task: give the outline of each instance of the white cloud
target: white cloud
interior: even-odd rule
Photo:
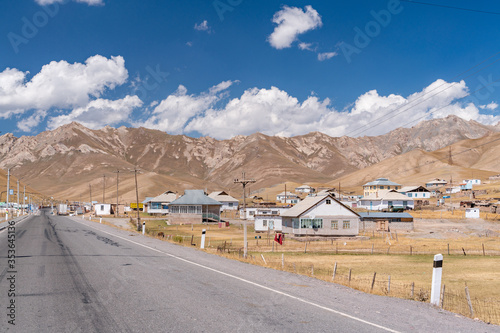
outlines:
[[[485,105],[481,105],[480,108],[483,109],[492,110],[492,111],[497,109],[499,105],[497,103],[493,102],[492,103]]]
[[[321,61],[327,60],[333,58],[333,57],[338,55],[338,53],[336,52],[327,52],[323,53],[318,53],[318,60]]]
[[[302,42],[298,44],[299,49],[304,50],[313,51],[312,44],[313,43],[308,43]]]
[[[145,121],[141,122],[137,122],[134,124],[141,126],[165,131],[172,134],[179,134],[183,132],[187,122],[194,116],[198,115],[213,106],[225,95],[224,91],[234,83],[233,81],[224,81],[217,85],[210,88],[208,92],[197,95],[192,94],[188,96],[186,86],[180,85],[175,93],[169,96],[158,104],[153,111],[151,116]]]
[[[40,124],[40,122],[44,120],[48,113],[44,110],[37,110],[29,117],[25,119],[18,121],[17,125],[18,129],[25,132],[29,132],[34,128]]]
[[[136,96],[126,96],[125,98],[118,100],[97,99],[92,101],[85,106],[72,110],[69,114],[52,117],[48,120],[47,128],[51,130],[61,126],[75,121],[91,129],[99,129],[107,125],[115,125],[124,122],[130,122],[130,116],[134,109],[143,105],[143,102]]]
[[[332,107],[329,98],[323,100],[311,95],[303,103],[286,92],[275,87],[268,89],[260,89],[254,88],[246,90],[240,98],[234,98],[221,108],[199,108],[196,115],[190,114],[192,119],[186,123],[183,132],[188,133],[194,131],[219,139],[225,139],[238,135],[249,135],[256,132],[261,132],[268,135],[290,136],[306,134],[312,131],[319,131],[332,136],[340,136],[379,135],[402,126],[412,126],[425,119],[441,118],[450,115],[456,115],[468,120],[473,120],[492,125],[500,121],[500,116],[483,115],[475,105],[462,103],[458,100],[468,95],[468,89],[464,81],[452,83],[438,80],[421,91],[406,97],[394,94],[381,97],[375,89],[360,96],[350,108],[344,111],[339,111]],[[181,132],[177,126],[177,133]]]
[[[93,5],[95,6],[100,5],[104,5],[104,4],[103,0],[72,0],[79,3],[85,3],[89,5]],[[48,5],[56,3],[62,3],[67,0],[35,0],[35,2],[42,6],[44,5]]]
[[[313,6],[306,6],[304,12],[301,8],[284,6],[283,9],[275,13],[272,21],[277,25],[272,34],[267,38],[272,47],[279,49],[289,48],[299,35],[322,26],[322,22],[321,17],[316,10],[311,7]]]
[[[204,20],[203,22],[199,24],[195,24],[194,29],[200,31],[204,31],[211,32],[211,29],[208,24],[207,20]]]
[[[85,106],[91,98],[98,98],[108,89],[113,89],[118,85],[122,85],[128,79],[128,73],[125,67],[124,60],[121,56],[107,58],[97,55],[87,59],[84,64],[80,63],[70,64],[66,61],[52,62],[42,67],[41,71],[32,77],[31,80],[27,80],[28,72],[8,68],[0,73],[0,118],[8,118],[15,114],[21,114],[33,109],[40,110],[47,110],[51,108],[71,108]]]

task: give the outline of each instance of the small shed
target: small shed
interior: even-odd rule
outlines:
[[[475,218],[480,218],[480,212],[479,208],[467,208],[465,213],[465,217],[468,218],[472,218],[477,219]]]
[[[414,229],[414,221],[413,216],[408,213],[380,212],[361,212],[357,214],[359,214],[361,218],[360,223],[360,229],[364,230],[387,231],[397,231],[395,230],[409,231]]]
[[[112,204],[100,203],[96,203],[94,206],[95,214],[96,216],[113,215],[114,213],[113,209],[112,208]]]
[[[255,215],[254,220],[255,218],[254,226],[255,224],[255,231],[257,232],[278,231],[282,231],[282,217],[279,215],[274,215],[270,214],[268,215]]]

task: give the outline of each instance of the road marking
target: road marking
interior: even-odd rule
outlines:
[[[30,217],[34,215],[28,216],[30,215],[27,216],[19,221],[15,222],[15,226],[16,226],[20,223],[26,221]],[[3,221],[8,224],[4,227],[4,228],[0,230],[0,234],[6,231],[6,229],[7,231],[9,226],[8,223],[9,221],[13,221],[9,219],[8,221]]]
[[[73,221],[107,234],[121,239],[156,252],[161,253],[170,257],[193,265],[240,281],[275,293],[298,301],[333,313],[383,330],[388,332],[399,333],[398,331],[376,324],[334,309],[323,306],[301,298],[257,283],[207,266],[185,259],[169,253],[131,240],[96,228],[94,227],[76,220]]]

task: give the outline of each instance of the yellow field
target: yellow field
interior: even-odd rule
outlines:
[[[208,252],[255,264],[311,276],[328,281],[332,281],[334,266],[337,262],[335,282],[350,286],[363,291],[396,297],[428,301],[432,276],[433,255],[441,252],[444,256],[443,281],[445,288],[445,309],[470,316],[465,294],[465,286],[467,285],[474,308],[474,316],[488,322],[500,324],[500,270],[495,268],[500,267],[500,243],[497,237],[483,237],[465,236],[451,239],[411,238],[411,234],[367,233],[356,239],[335,241],[331,240],[307,241],[309,242],[286,239],[283,246],[273,241],[273,235],[268,239],[267,233],[255,233],[252,227],[248,227],[248,237],[249,257],[245,260],[242,255],[243,241],[243,227],[233,225],[229,228],[220,228],[216,225],[195,225],[169,226],[162,221],[146,221],[147,231],[152,237],[161,232],[166,236],[161,238],[187,246],[191,246],[191,240],[199,248],[202,228],[207,230],[205,247]],[[371,287],[375,272],[376,277],[373,289]],[[349,270],[352,276],[349,281]],[[389,275],[391,282],[389,287]]]

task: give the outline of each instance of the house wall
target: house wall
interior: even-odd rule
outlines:
[[[406,194],[409,198],[416,199],[429,199],[430,197],[430,192],[407,192]]]
[[[196,214],[170,214],[169,217],[169,223],[172,224],[201,224],[202,222],[202,215]]]
[[[388,209],[389,207],[389,201],[387,200],[380,201],[378,200],[360,200],[360,204],[357,206],[360,208],[371,210],[381,210]],[[395,207],[403,207],[403,200],[393,200],[392,202],[392,206]],[[406,207],[409,208],[414,209],[414,202],[413,198],[408,198]],[[372,202],[372,204],[369,203]]]
[[[352,216],[319,216],[315,216],[316,219],[321,218],[323,221],[323,227],[315,229],[311,228],[299,228],[297,229],[293,228],[293,223],[292,218],[283,217],[282,228],[282,232],[292,234],[295,236],[355,236],[359,234],[359,218]],[[345,229],[343,227],[343,221],[349,221],[350,227]],[[338,229],[332,229],[332,221],[337,221]]]
[[[267,232],[272,221],[273,228],[270,230],[278,231],[282,231],[282,218],[279,216],[273,215],[269,216],[263,215],[257,215],[256,217],[255,215],[255,220],[254,224],[256,233],[257,232]],[[263,226],[265,220],[267,222],[265,227],[264,224]]]
[[[465,216],[467,218],[479,218],[480,216],[480,212],[479,208],[474,208],[470,209],[466,209]]]
[[[239,203],[237,202],[225,202],[219,201],[222,203],[221,210],[221,211],[226,210],[238,210],[238,207]]]
[[[410,231],[414,230],[414,223],[412,222],[389,222],[389,230],[392,231]],[[377,230],[377,221],[373,221],[365,220],[364,221],[360,221],[360,230],[364,231],[368,231]]]

